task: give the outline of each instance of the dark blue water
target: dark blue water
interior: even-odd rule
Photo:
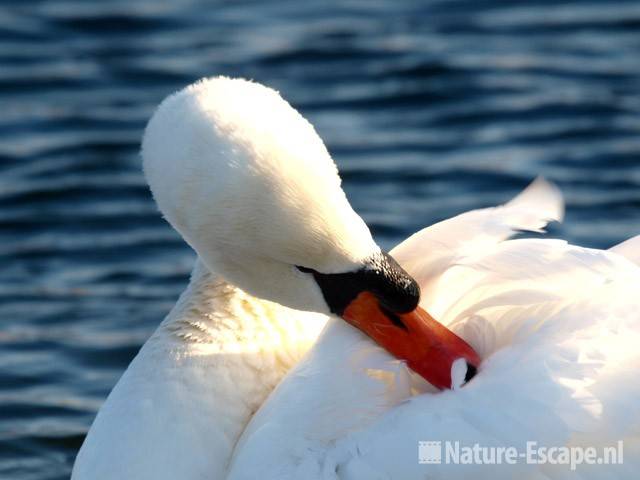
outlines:
[[[375,1],[281,2],[113,1],[56,0],[0,2],[0,479],[40,480],[65,478],[95,412],[136,351],[172,305],[186,281],[194,255],[158,215],[142,177],[138,151],[141,132],[154,107],[165,95],[203,76],[217,74],[246,76],[275,87],[315,124],[340,167],[348,196],[386,248],[419,228],[462,211],[503,202],[540,173],[557,182],[567,195],[567,222],[552,233],[589,246],[606,247],[640,232],[640,2],[590,2],[453,0],[422,2]]]

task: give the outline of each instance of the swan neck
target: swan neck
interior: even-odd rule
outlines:
[[[191,354],[239,354],[242,358],[255,357],[275,357],[278,362],[287,365],[293,364],[315,339],[327,318],[323,315],[297,311],[250,295],[207,268],[201,259],[197,259],[188,286],[158,330],[157,334],[165,344],[168,336],[172,345]]]

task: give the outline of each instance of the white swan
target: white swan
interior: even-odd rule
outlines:
[[[477,376],[461,390],[437,392],[422,385],[399,363],[358,333],[339,322],[331,322],[304,360],[286,376],[249,424],[235,451],[229,480],[270,479],[340,480],[413,479],[628,479],[636,478],[640,467],[640,316],[640,235],[608,251],[577,247],[558,240],[536,239],[505,240],[516,230],[538,230],[549,220],[562,218],[562,199],[557,191],[541,179],[504,207],[469,212],[425,229],[410,238],[390,252],[422,286],[422,306],[471,343],[484,359]],[[556,448],[552,462],[526,464],[526,458],[518,458],[516,464],[481,464],[483,460],[462,464],[446,463],[447,440],[451,448],[495,447],[512,448],[525,455],[529,441],[534,463]],[[577,464],[574,471],[559,454],[568,447],[592,447],[603,461],[623,462],[618,464]],[[418,441],[434,441],[443,463],[419,464]],[[604,457],[604,447],[612,449],[616,456]]]
[[[373,242],[369,230],[346,201],[335,165],[313,128],[274,91],[249,81],[215,78],[192,85],[163,101],[145,131],[142,150],[146,177],[162,213],[199,255],[189,286],[171,312],[141,350],[102,406],[76,459],[72,475],[74,480],[138,479],[223,479],[235,444],[251,416],[290,367],[295,364],[316,337],[330,313],[338,314],[363,330],[439,386],[458,386],[472,376],[477,358],[468,345],[415,308],[420,297],[416,282]]]

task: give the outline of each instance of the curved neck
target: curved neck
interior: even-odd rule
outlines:
[[[143,478],[167,479],[176,478],[222,478],[236,442],[253,414],[285,374],[301,357],[315,340],[326,320],[325,316],[296,311],[252,297],[211,272],[198,260],[194,268],[189,285],[167,317],[139,352],[102,407],[84,443],[74,467],[74,479]]]
[[[284,376],[301,358],[315,341],[326,321],[327,316],[293,310],[249,295],[210,271],[199,258],[193,269],[190,282],[173,309],[149,341],[151,347],[158,339],[163,351],[182,369],[185,382],[195,391],[201,389],[211,398],[208,406],[201,414],[203,422],[222,432],[233,447],[253,414]]]
[[[273,356],[273,360],[286,365],[293,365],[315,340],[327,317],[323,315],[293,310],[278,304],[254,297],[228,282],[221,276],[209,270],[198,257],[194,266],[189,283],[171,311],[150,339],[149,343],[159,342],[172,346],[171,350],[188,351],[190,355],[235,355],[241,358],[257,355],[264,357]]]

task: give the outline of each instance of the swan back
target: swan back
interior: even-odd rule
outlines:
[[[632,377],[640,365],[636,345],[640,341],[639,300],[632,292],[640,280],[640,269],[617,253],[580,248],[558,240],[524,239],[506,240],[515,230],[540,230],[549,219],[562,218],[563,202],[556,189],[540,179],[520,196],[503,207],[470,212],[421,231],[392,251],[410,272],[427,284],[422,300],[435,316],[472,344],[485,359],[476,378],[459,391],[435,392],[426,388],[399,363],[339,323],[331,323],[309,354],[280,384],[245,431],[234,456],[231,480],[250,479],[259,464],[264,478],[355,479],[365,478],[434,479],[468,478],[478,474],[478,468],[493,478],[568,478],[566,466],[506,465],[478,467],[474,465],[419,465],[417,455],[419,440],[458,441],[463,445],[514,446],[522,450],[529,439],[543,446],[591,445],[601,448],[625,439],[625,463],[614,471],[631,473],[638,467],[638,454],[640,390]],[[610,469],[589,468],[589,478],[612,478]]]

